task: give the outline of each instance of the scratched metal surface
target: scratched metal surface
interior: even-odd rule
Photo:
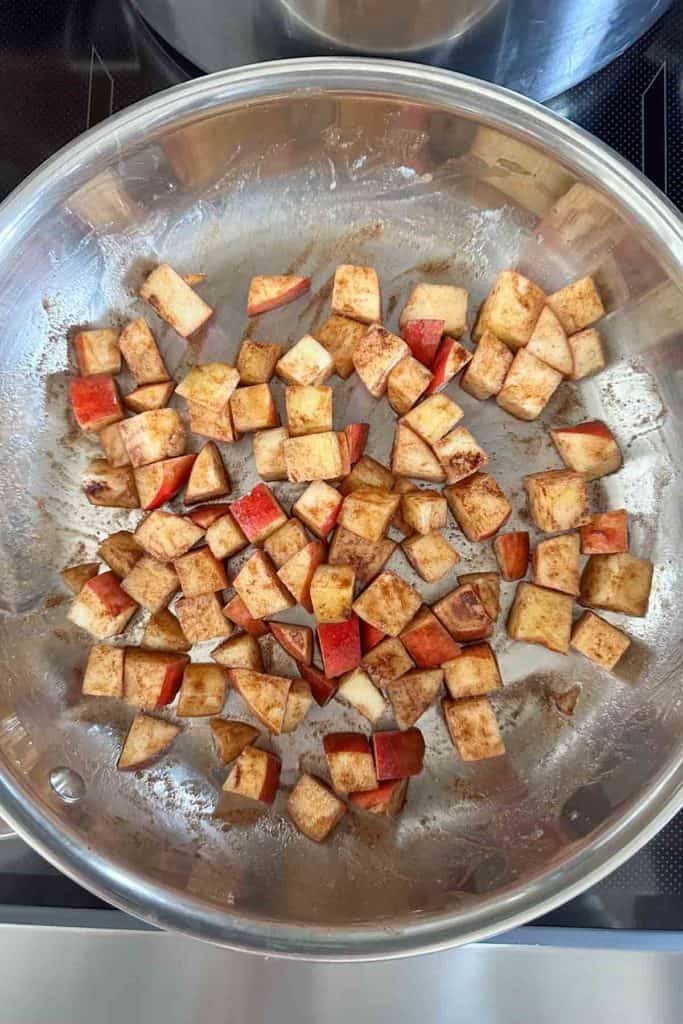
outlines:
[[[180,922],[194,932],[239,945],[255,945],[249,934],[272,930],[272,948],[292,951],[293,933],[278,939],[278,928],[295,929],[298,938],[317,927],[351,947],[364,930],[406,935],[422,922],[446,921],[451,942],[471,935],[471,916],[514,901],[580,863],[675,763],[680,753],[680,470],[680,272],[616,205],[598,192],[576,189],[576,175],[549,159],[509,150],[501,133],[483,151],[471,119],[415,102],[329,92],[251,104],[152,138],[106,162],[84,190],[62,196],[49,217],[16,238],[13,263],[4,265],[0,323],[0,441],[5,457],[0,482],[0,750],[2,769],[47,818],[52,828],[145,889],[165,888],[169,913],[132,906],[160,923],[174,923],[173,900],[182,895],[215,917],[211,926]],[[410,784],[406,810],[395,823],[368,822],[349,815],[333,839],[319,848],[296,833],[285,814],[286,791],[302,768],[326,775],[321,736],[332,728],[370,729],[364,719],[338,702],[312,712],[296,734],[268,741],[283,760],[282,789],[272,810],[245,815],[214,813],[225,770],[216,767],[206,721],[190,721],[170,756],[149,771],[121,777],[112,769],[132,713],[125,705],[80,698],[79,682],[89,640],[64,617],[68,606],[57,576],[61,566],[94,557],[98,542],[114,529],[133,528],[141,514],[90,508],[79,490],[80,473],[95,446],[77,430],[67,406],[68,334],[75,324],[119,324],[132,315],[148,315],[173,375],[179,378],[195,360],[233,359],[243,335],[290,344],[327,316],[332,273],[339,262],[368,263],[380,271],[386,325],[395,329],[400,308],[415,281],[456,282],[470,290],[469,320],[500,269],[518,264],[550,291],[581,273],[595,272],[609,304],[603,327],[610,366],[590,382],[563,384],[538,423],[521,424],[490,403],[477,403],[453,383],[447,391],[465,410],[464,422],[488,450],[492,471],[514,503],[510,528],[530,528],[521,485],[522,474],[561,465],[547,435],[547,425],[598,416],[609,422],[626,456],[622,472],[591,485],[594,508],[628,507],[633,550],[657,565],[648,617],[621,621],[634,643],[613,677],[576,655],[565,657],[507,640],[503,624],[515,587],[503,583],[502,613],[493,638],[506,686],[493,700],[508,751],[504,759],[465,766],[455,757],[437,707],[421,719],[428,750],[425,772]],[[217,312],[206,333],[190,345],[173,335],[134,294],[146,269],[161,259],[208,276],[200,291]],[[396,419],[385,401],[373,401],[357,380],[335,380],[335,427],[359,418],[371,422],[369,453],[387,462]],[[312,274],[312,296],[247,324],[243,310],[250,275],[286,270]],[[221,448],[237,497],[257,482],[247,439]],[[78,805],[63,806],[47,784],[51,768],[67,764],[86,781],[86,795]],[[462,556],[456,573],[496,567],[490,544],[470,545],[451,521],[446,532]],[[581,692],[573,718],[559,714],[551,695],[577,684]],[[436,585],[417,584],[429,603],[455,586],[455,571]],[[271,669],[294,675],[294,663],[264,641]],[[287,508],[303,488],[277,484],[273,488]],[[225,713],[249,719],[239,697],[229,694]],[[399,550],[388,566],[417,581]],[[192,658],[205,661],[212,644],[195,647]],[[140,619],[125,638],[135,643],[143,627]],[[108,897],[126,903],[114,885]]]

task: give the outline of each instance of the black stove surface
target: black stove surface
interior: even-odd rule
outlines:
[[[75,136],[117,110],[199,73],[161,41],[125,0],[17,0],[0,2],[4,14],[0,53],[4,76],[0,108],[0,199],[39,164]],[[638,167],[683,210],[683,0],[677,0],[671,10],[642,39],[602,71],[547,104],[599,137]],[[595,887],[534,923],[538,925],[616,929],[683,930],[683,812],[633,858]],[[54,869],[18,839],[0,842],[0,906],[15,920],[18,909],[55,909],[67,911],[105,909],[106,905]]]

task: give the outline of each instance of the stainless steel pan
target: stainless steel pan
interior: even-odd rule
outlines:
[[[529,102],[486,84],[423,67],[352,59],[313,59],[226,72],[162,93],[109,121],[59,153],[0,208],[0,433],[4,458],[0,484],[1,657],[0,670],[0,805],[14,828],[57,866],[106,899],[152,922],[242,949],[302,957],[373,958],[437,949],[497,932],[546,911],[604,876],[656,832],[683,802],[681,667],[681,428],[683,226],[674,209],[631,168],[585,133]],[[632,515],[632,548],[657,564],[649,616],[626,621],[634,646],[613,678],[582,660],[507,642],[502,626],[495,637],[506,685],[495,705],[509,751],[505,759],[465,766],[455,757],[436,709],[426,715],[427,769],[411,786],[406,812],[393,826],[350,819],[333,841],[318,847],[295,833],[284,813],[284,796],[254,822],[213,813],[223,774],[217,771],[204,723],[190,724],[170,759],[135,777],[112,769],[131,713],[126,707],[79,697],[86,638],[67,623],[58,569],[93,555],[99,538],[138,517],[91,509],[79,492],[79,474],[93,448],[77,431],[67,410],[67,331],[75,324],[108,324],[145,311],[134,294],[145,269],[160,259],[209,276],[203,292],[218,313],[200,349],[153,323],[177,376],[196,358],[233,357],[245,326],[245,295],[251,273],[300,270],[313,275],[313,295],[249,327],[259,339],[294,340],[326,314],[332,270],[339,261],[371,262],[380,271],[389,326],[415,280],[454,281],[469,287],[471,316],[499,269],[518,264],[550,290],[583,273],[595,272],[610,310],[603,324],[610,366],[581,386],[563,385],[539,424],[522,424],[452,388],[515,505],[513,525],[527,525],[521,473],[559,465],[545,432],[547,423],[600,415],[613,427],[626,455],[624,470],[594,486],[595,508],[627,506]],[[322,770],[320,735],[331,726],[361,727],[353,712],[337,704],[316,711],[301,733],[275,741],[290,785],[299,766]],[[337,388],[337,416],[372,418],[372,452],[388,456],[393,418],[352,381]],[[253,482],[248,440],[225,451],[237,494]],[[465,570],[494,565],[489,547],[471,548],[452,530]],[[576,685],[581,689],[573,717],[558,712],[554,696]],[[425,591],[430,598],[450,588],[452,579]],[[244,711],[232,695],[227,710]]]

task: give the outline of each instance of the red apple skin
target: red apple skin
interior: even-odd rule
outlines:
[[[341,431],[336,433],[338,436],[340,453],[342,460],[342,476],[346,476],[350,473],[352,463],[350,453],[350,446],[345,431]]]
[[[359,622],[358,617],[354,614],[348,619],[341,622],[329,623],[320,623],[317,628],[318,640],[324,667],[325,675],[331,678],[335,678],[358,666],[361,660],[361,652]]]
[[[240,597],[236,595],[223,607],[223,613],[228,619],[253,636],[257,638],[268,634],[268,628],[262,621],[254,619],[250,616],[244,603]]]
[[[504,581],[513,581],[523,578],[526,574],[529,562],[529,533],[525,531],[515,531],[498,536],[494,542],[494,547]]]
[[[206,530],[215,522],[230,512],[229,503],[216,503],[202,505],[185,514],[185,518],[190,520],[196,525],[205,530]]]
[[[334,527],[335,527],[343,502],[340,495],[340,500],[336,507],[323,522],[320,527],[319,530],[321,537],[327,537]]]
[[[339,732],[325,735],[323,739],[323,745],[326,756],[334,755],[336,753],[353,753],[370,754],[371,752],[369,741],[365,735],[355,732]]]
[[[97,374],[86,377],[73,378],[70,383],[70,399],[77,423],[84,431],[95,432],[110,424],[123,418],[123,412],[119,400],[115,380],[110,374]]]
[[[253,302],[247,306],[247,315],[251,317],[270,311],[295,300],[297,298],[309,291],[311,283],[311,277],[304,277],[290,284],[280,292],[268,299],[257,303]]]
[[[442,338],[445,321],[436,319],[419,319],[410,321],[406,324],[403,333],[403,337],[411,350],[413,357],[431,370]]]
[[[404,731],[390,731],[374,733],[372,739],[377,778],[379,782],[404,778],[418,774],[422,771],[425,748],[424,739],[420,730],[414,727]]]
[[[298,662],[300,661],[306,664],[310,664],[312,657],[312,649],[313,645],[311,632],[305,633],[304,645],[304,649],[297,648],[292,640],[288,630],[291,629],[297,632],[308,627],[292,626],[275,622],[269,622],[270,633],[271,632],[284,651],[292,657]]]
[[[456,657],[461,653],[461,646],[450,635],[439,621],[434,616],[412,630],[409,625],[399,638],[418,668],[435,668]]]
[[[164,460],[161,464],[162,475],[158,491],[152,500],[142,507],[146,510],[153,510],[159,507],[176,495],[184,485],[189,477],[196,456],[193,453]]]
[[[251,492],[235,502],[230,503],[229,510],[250,542],[255,543],[267,532],[274,522],[279,521],[284,522],[284,513],[269,489],[265,484],[261,483],[253,488]]]
[[[308,559],[308,568],[302,591],[298,598],[299,602],[309,614],[313,614],[313,607],[310,595],[311,584],[316,570],[319,565],[325,562],[327,555],[327,544],[322,540],[317,540],[309,543],[301,552],[305,552]]]
[[[625,553],[629,549],[627,511],[622,509],[593,515],[589,524],[580,527],[581,545],[582,554],[598,554]]]
[[[113,616],[117,616],[135,606],[135,602],[121,587],[118,577],[111,571],[107,571],[92,578],[85,584],[83,589],[90,589],[97,597],[107,612]]]
[[[375,790],[357,792],[349,794],[348,799],[354,805],[367,812],[384,815],[399,813],[403,806],[407,790],[407,784],[405,779],[383,781]]]
[[[385,633],[361,619],[360,628],[362,653],[366,654],[381,642],[386,637]]]
[[[279,785],[281,765],[280,760],[272,754],[268,753],[268,758],[267,765],[260,797],[261,801],[270,804],[274,801]]]
[[[334,695],[338,687],[338,681],[329,679],[318,669],[314,666],[309,666],[301,662],[297,662],[300,675],[309,685],[315,701],[321,706],[325,706]]]
[[[431,369],[433,378],[428,387],[426,393],[428,395],[432,394],[442,389],[452,378],[455,374],[449,371],[448,367],[451,355],[455,347],[459,345],[456,339],[445,337],[441,343],[434,359]]]
[[[602,421],[587,421],[583,423],[572,427],[563,427],[557,431],[561,434],[580,434],[599,437],[610,440],[614,440],[612,432],[609,429]]]
[[[353,465],[363,456],[369,434],[369,424],[360,422],[348,424],[343,428],[348,442],[350,462]]]
[[[156,706],[159,707],[170,704],[175,698],[180,688],[182,681],[185,667],[187,663],[187,657],[182,660],[167,666],[163,682],[157,699]]]

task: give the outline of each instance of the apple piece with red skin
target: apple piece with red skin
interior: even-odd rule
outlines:
[[[445,321],[437,319],[420,319],[407,322],[402,330],[402,336],[410,348],[413,356],[426,367],[431,369],[444,331]]]
[[[369,434],[369,424],[362,422],[347,424],[344,428],[349,448],[349,457],[352,467],[363,456]]]
[[[338,680],[327,678],[316,666],[310,665],[299,662],[298,667],[301,677],[309,684],[314,699],[319,706],[325,706],[336,692],[339,684]]]
[[[401,811],[405,802],[408,784],[408,778],[381,782],[375,790],[350,793],[348,798],[351,804],[355,807],[366,812],[379,815],[394,816]]]
[[[116,383],[111,374],[96,374],[86,377],[80,377],[72,379],[69,386],[70,398],[75,418],[80,428],[87,432],[96,432],[113,423],[123,419],[124,414],[119,399]]]
[[[622,454],[612,433],[604,422],[593,420],[571,427],[551,428],[551,437],[567,468],[584,474],[587,480],[594,480],[617,471],[622,467]]]
[[[311,628],[307,626],[276,622],[269,622],[270,631],[284,651],[296,661],[308,665],[312,663],[313,647],[313,636]]]
[[[354,791],[367,791],[376,789],[377,781],[370,743],[364,734],[352,732],[338,732],[324,735],[323,744],[333,787],[339,793]]]
[[[93,562],[89,563],[83,563],[63,569],[60,573],[62,579],[73,595],[77,595],[85,584],[88,581],[98,574],[100,566],[100,562]]]
[[[424,739],[420,729],[413,727],[404,731],[394,730],[373,733],[372,742],[377,778],[379,782],[406,778],[422,772],[425,749]]]
[[[625,509],[593,514],[588,523],[580,527],[581,549],[582,553],[587,555],[598,554],[616,554],[629,552],[627,511]]]
[[[68,617],[73,623],[84,629],[97,639],[104,639],[122,632],[139,605],[123,590],[117,577],[113,572],[109,571],[93,577],[85,583],[71,605]]]
[[[216,754],[219,759],[224,765],[236,759],[246,747],[255,742],[259,734],[258,729],[251,725],[242,721],[219,718],[214,718],[209,722]]]
[[[471,361],[472,355],[461,343],[454,338],[447,336],[442,341],[437,351],[432,364],[432,380],[427,389],[427,395],[431,395],[440,391]]]
[[[181,730],[179,726],[167,721],[143,714],[139,714],[134,718],[127,735],[116,768],[121,771],[137,770],[148,765],[164,753]]]
[[[223,785],[223,791],[233,793],[246,798],[260,802],[270,804],[274,801],[279,785],[281,761],[273,754],[252,746],[246,746],[237,759]]]
[[[223,614],[231,621],[240,628],[252,636],[257,638],[267,635],[269,631],[268,626],[263,622],[252,617],[249,613],[242,599],[237,594],[227,602],[223,609]]]
[[[352,465],[350,457],[350,450],[348,438],[344,431],[338,431],[336,434],[338,440],[339,452],[341,460],[341,470],[339,477],[346,477],[351,471]]]
[[[471,584],[464,584],[453,590],[434,605],[434,612],[456,641],[465,643],[484,639],[491,635],[493,628],[493,623],[486,610],[475,587]]]
[[[248,540],[252,543],[257,544],[263,541],[286,522],[287,516],[270,490],[265,484],[261,483],[253,488],[251,492],[234,502],[230,503],[230,511]]]
[[[494,541],[494,551],[502,577],[506,581],[513,581],[523,578],[526,574],[529,562],[530,547],[528,531],[513,531],[497,536]]]
[[[361,619],[360,626],[361,646],[363,655],[368,653],[383,640],[384,640],[387,634],[369,623]]]
[[[309,543],[286,562],[277,572],[277,576],[294,598],[298,602],[312,615],[313,609],[310,592],[313,577],[318,566],[325,561],[327,554],[327,546],[324,541],[318,540]]]
[[[230,507],[228,503],[208,503],[200,506],[186,513],[185,518],[189,520],[202,529],[206,530],[215,522],[230,512]]]
[[[188,655],[178,652],[166,652],[127,647],[124,663],[124,676],[123,699],[128,703],[143,709],[152,709],[167,705],[173,701],[181,685],[185,668],[189,661]]]
[[[324,481],[313,481],[294,504],[292,508],[292,513],[319,538],[323,539],[327,537],[336,524],[342,506],[343,496],[333,487]]]
[[[258,275],[251,278],[247,302],[247,317],[256,316],[280,307],[293,301],[310,290],[311,282],[311,277],[295,275]]]
[[[436,668],[459,655],[461,651],[460,645],[455,641],[429,608],[423,607],[400,635],[401,641],[418,668]]]
[[[325,675],[331,678],[336,678],[360,665],[361,655],[359,621],[357,615],[352,615],[349,619],[340,622],[328,623],[320,623],[317,628],[318,641],[324,666]]]
[[[152,510],[158,508],[176,495],[188,480],[196,456],[193,453],[164,460],[140,467],[134,470],[135,479],[141,506],[145,510]]]

